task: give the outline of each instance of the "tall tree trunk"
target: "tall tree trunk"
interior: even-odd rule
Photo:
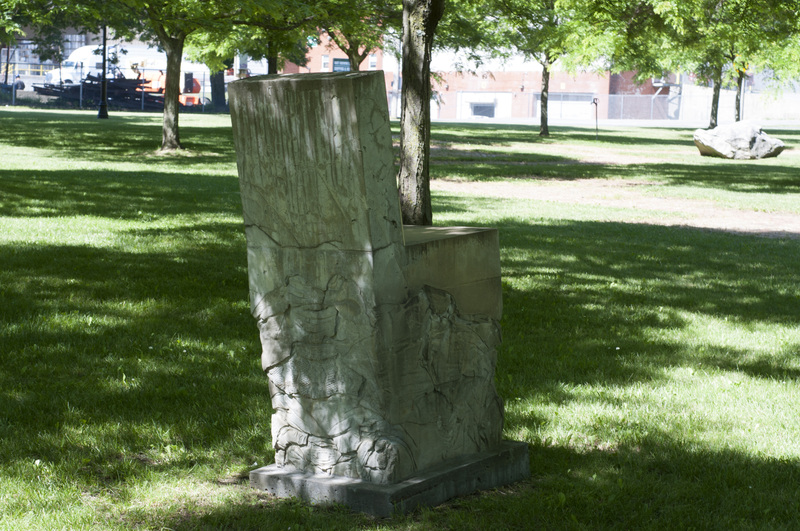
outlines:
[[[359,71],[361,64],[370,52],[364,46],[363,52],[359,52],[362,46],[357,39],[346,37],[348,44],[347,50],[345,50],[349,60],[351,71]]]
[[[741,121],[743,117],[742,112],[742,99],[744,86],[745,72],[739,70],[737,80],[737,89],[735,105],[735,121],[737,122]]]
[[[436,28],[444,12],[445,0],[403,0],[402,95],[399,188],[402,217],[405,224],[432,225],[432,213],[429,176],[430,141],[430,103],[431,93],[430,70],[431,50]]]
[[[277,45],[272,41],[268,41],[267,46],[267,50],[268,74],[278,74],[278,56]]]
[[[156,25],[154,29],[167,58],[167,66],[164,95],[164,106],[162,130],[162,140],[161,151],[169,151],[181,149],[179,133],[179,105],[181,74],[181,65],[185,40],[187,35],[181,31],[174,35],[170,35],[162,25]]]
[[[542,84],[540,106],[540,136],[549,136],[548,117],[549,84],[550,80],[549,61],[543,61],[542,64],[543,68],[542,75]]]
[[[225,93],[224,70],[221,71],[210,73],[211,98],[214,109],[218,111],[224,110],[226,107]]]
[[[718,116],[719,104],[722,80],[722,69],[720,68],[714,72],[712,101],[711,106],[711,114],[710,118],[709,129],[717,128],[718,122]]]

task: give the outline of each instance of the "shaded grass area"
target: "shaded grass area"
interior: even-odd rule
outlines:
[[[0,206],[0,214],[13,217],[48,218],[55,216],[88,216],[130,220],[166,218],[179,215],[212,215],[221,213],[232,214],[240,203],[235,180],[232,185],[212,176],[168,174],[162,171],[156,172],[144,167],[136,170],[115,170],[110,180],[108,170],[97,169],[47,170],[0,170],[4,196]]]
[[[16,150],[23,148],[54,150],[59,158],[75,162],[89,163],[104,162],[135,162],[140,163],[157,160],[160,166],[181,167],[182,156],[156,156],[155,151],[160,147],[162,118],[160,113],[111,113],[108,120],[97,120],[95,112],[79,111],[38,111],[14,108],[0,115],[4,137],[9,140]],[[234,156],[233,147],[230,135],[230,118],[226,115],[181,115],[181,137],[187,152],[186,156],[192,158],[197,169],[203,163],[230,162]]]
[[[488,144],[507,146],[518,142],[547,144],[560,143],[565,140],[573,144],[586,143],[596,144],[594,128],[563,126],[550,127],[551,137],[539,137],[539,125],[483,123],[459,123],[437,122],[433,128],[433,140],[443,142],[468,142],[474,144]],[[646,146],[683,145],[687,136],[691,142],[692,131],[680,128],[660,128],[651,135],[641,133],[647,129],[639,128],[624,128],[616,127],[611,129],[605,129],[597,135],[601,141],[618,146]],[[636,131],[636,135],[631,135],[631,131]]]
[[[0,127],[15,133],[0,138],[0,472],[0,529],[447,529],[792,528],[800,511],[800,387],[799,242],[604,220],[597,208],[435,193],[436,224],[492,225],[500,228],[504,285],[503,344],[498,354],[497,387],[506,404],[506,436],[530,443],[532,480],[386,521],[262,496],[246,487],[246,471],[272,460],[269,391],[260,368],[258,336],[247,303],[246,253],[229,127],[225,117],[181,117],[189,155],[155,158],[161,123],[152,116],[122,115],[108,126],[87,113],[0,112]],[[557,127],[553,138],[541,142],[535,128],[441,124],[434,131],[435,142],[468,141],[514,161],[508,167],[533,166],[539,145],[578,149],[594,140],[594,130]],[[749,185],[776,197],[793,193],[792,160],[746,164],[755,171],[725,176],[725,163],[686,160],[664,170],[673,177],[657,182],[675,194],[680,174],[717,193],[750,195]],[[660,137],[679,148],[691,132],[636,130],[607,141],[607,149],[653,149]],[[647,179],[654,169],[649,164],[606,166],[607,176]],[[556,178],[574,178],[581,157],[556,157],[547,166]],[[454,151],[436,168],[474,165]],[[493,166],[495,175],[505,175],[502,163]]]

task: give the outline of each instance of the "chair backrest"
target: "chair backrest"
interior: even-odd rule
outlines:
[[[402,228],[399,210],[383,72],[356,72],[336,74],[301,74],[254,77],[232,84],[230,88],[232,121],[242,188],[245,223],[256,225],[278,244],[284,246],[336,248],[342,250],[371,250],[402,242]]]
[[[313,75],[266,76],[232,83],[229,89],[247,238],[251,309],[258,322],[262,347],[262,365],[269,379],[274,411],[271,426],[277,467],[357,478],[376,483],[393,483],[440,462],[497,447],[502,433],[503,411],[493,383],[502,295],[497,231],[471,228],[410,228],[408,248],[404,245],[383,74],[379,72]]]

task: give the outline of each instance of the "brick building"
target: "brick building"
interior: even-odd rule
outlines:
[[[445,120],[456,120],[480,118],[519,119],[539,119],[542,83],[542,68],[538,63],[517,57],[504,62],[488,61],[478,70],[470,72],[456,72],[451,66],[459,63],[459,58],[442,54],[433,60],[432,69],[440,74],[434,85],[435,97],[438,104],[434,111],[435,117]],[[556,119],[592,119],[597,114],[599,118],[668,118],[668,101],[670,94],[679,85],[663,80],[648,80],[641,84],[634,81],[635,72],[612,74],[608,72],[585,72],[571,73],[554,68],[550,75],[548,117]]]
[[[436,53],[430,70],[437,74],[433,83],[434,101],[431,106],[432,118],[444,120],[460,120],[490,118],[501,119],[538,119],[540,115],[542,68],[538,63],[517,57],[507,61],[487,60],[479,69],[468,71],[456,67],[467,62],[462,57],[447,53]],[[670,118],[669,96],[678,85],[673,82],[652,79],[640,84],[635,82],[633,72],[615,74],[590,72],[570,73],[554,69],[550,76],[549,117],[555,119],[593,119],[597,110],[598,118]],[[307,64],[303,67],[288,62],[283,69],[283,73],[349,71],[347,55],[322,36],[322,44],[312,47],[307,56]],[[394,55],[375,49],[360,66],[360,70],[383,70],[386,79],[387,95],[392,116],[399,116],[399,89],[400,67]]]

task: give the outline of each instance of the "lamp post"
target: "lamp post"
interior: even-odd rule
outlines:
[[[107,49],[107,27],[103,26],[103,33],[102,58],[101,90],[101,99],[97,119],[108,119],[109,117],[107,107],[107,81],[106,77],[107,67],[106,63]]]

